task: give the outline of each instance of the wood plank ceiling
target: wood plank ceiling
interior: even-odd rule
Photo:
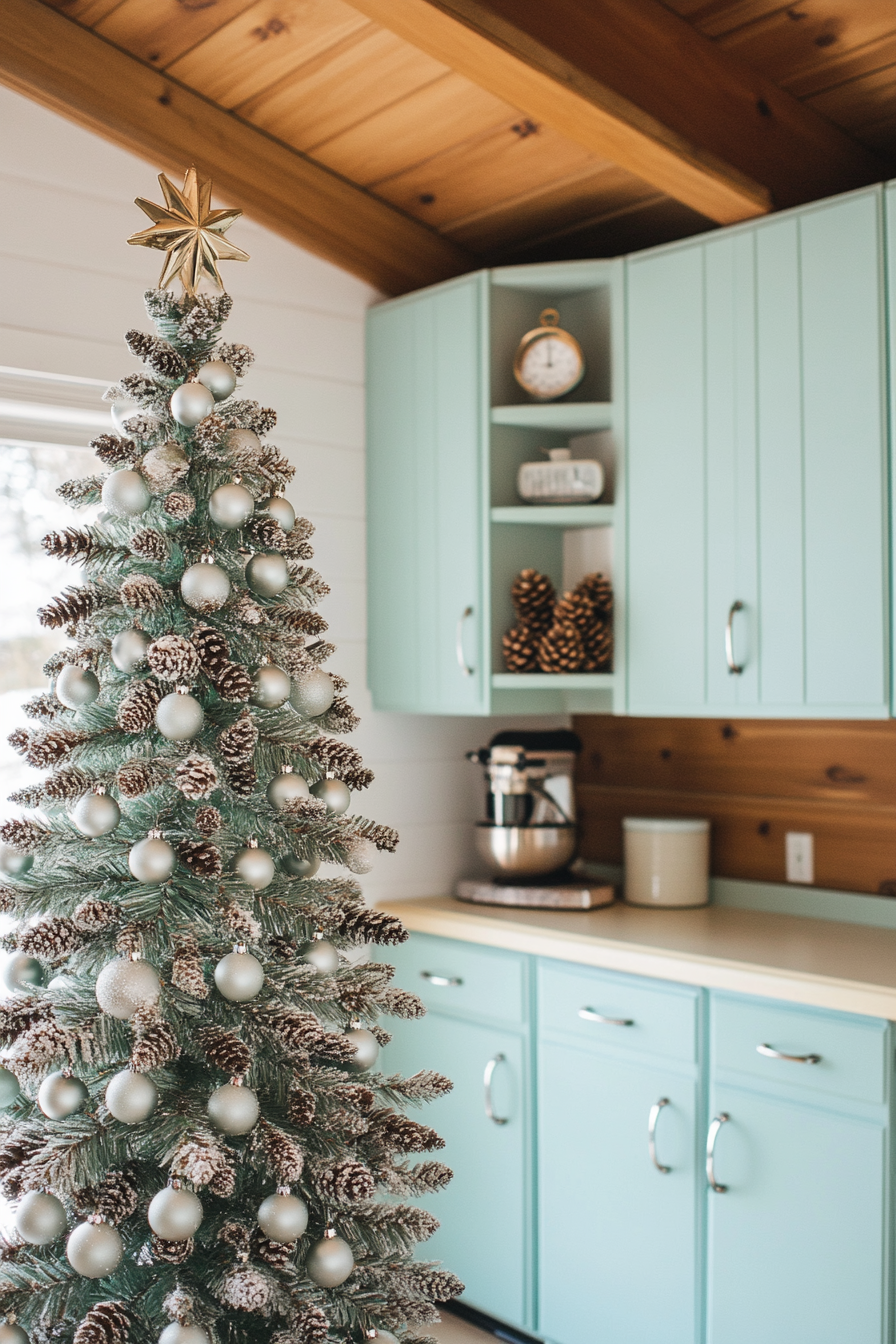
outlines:
[[[544,256],[600,255],[709,228],[712,222],[640,177],[520,110],[362,13],[344,0],[43,0],[46,4],[209,101],[443,236],[470,257],[470,264]],[[667,0],[667,6],[706,37],[890,162],[896,161],[896,8],[892,0],[807,0],[784,7],[769,0]]]

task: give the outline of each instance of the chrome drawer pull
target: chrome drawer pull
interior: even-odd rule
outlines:
[[[717,1138],[722,1126],[730,1120],[730,1114],[721,1111],[718,1116],[714,1117],[709,1127],[707,1136],[706,1155],[706,1175],[708,1184],[715,1193],[726,1193],[729,1187],[716,1181],[714,1169],[714,1151]]]
[[[756,1052],[765,1057],[792,1062],[815,1065],[821,1062],[821,1056],[814,1053],[803,1055],[794,1055],[779,1051],[768,1044],[764,1043],[756,1046]]]
[[[603,1015],[597,1012],[593,1008],[587,1007],[583,1007],[578,1010],[578,1015],[581,1019],[594,1022],[605,1025],[624,1027],[634,1026],[634,1019],[615,1018]]]
[[[733,623],[735,614],[744,609],[744,604],[737,599],[730,607],[725,628],[725,648],[728,670],[730,674],[739,675],[743,673],[744,665],[736,663],[734,652]]]
[[[440,975],[424,970],[420,972],[420,977],[436,987],[455,987],[460,986],[464,983],[461,977],[448,977]]]
[[[650,1109],[648,1121],[648,1148],[650,1160],[660,1174],[670,1174],[671,1168],[660,1163],[657,1156],[656,1145],[656,1127],[662,1109],[670,1104],[669,1098],[662,1097]]]
[[[474,610],[472,606],[467,606],[463,611],[458,621],[456,631],[456,655],[458,664],[463,675],[470,677],[474,675],[475,669],[466,662],[463,637],[465,621],[473,616]]]
[[[502,1053],[497,1053],[486,1064],[483,1077],[484,1093],[484,1105],[486,1117],[497,1125],[502,1126],[508,1123],[509,1118],[498,1116],[494,1110],[491,1088],[493,1075],[497,1065],[506,1061],[506,1056]]]

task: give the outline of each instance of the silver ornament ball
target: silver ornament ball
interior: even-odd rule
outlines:
[[[115,1228],[106,1223],[83,1222],[74,1228],[67,1241],[66,1254],[71,1267],[84,1278],[95,1279],[106,1277],[116,1269],[123,1256],[123,1244],[121,1236]]]
[[[258,668],[253,677],[253,689],[250,701],[258,707],[268,709],[280,708],[289,699],[291,688],[290,678],[282,669],[273,664],[265,664]]]
[[[170,741],[190,741],[201,731],[204,721],[204,712],[200,703],[191,695],[173,691],[160,701],[155,712],[155,725],[164,738]]]
[[[4,1067],[0,1066],[0,1108],[4,1108],[10,1105],[20,1095],[21,1091],[18,1080],[12,1072]]]
[[[129,674],[133,672],[144,662],[151,639],[143,630],[128,629],[120,632],[113,639],[111,649],[111,658],[118,671]]]
[[[371,1032],[362,1028],[354,1028],[346,1033],[346,1038],[355,1045],[355,1055],[349,1062],[349,1066],[353,1071],[362,1072],[372,1068],[376,1062],[379,1051],[379,1044]]]
[[[335,687],[332,679],[323,669],[315,668],[293,681],[290,701],[295,711],[306,717],[318,717],[329,710],[335,697]]]
[[[220,486],[210,496],[208,505],[210,518],[219,526],[231,530],[241,528],[254,513],[254,498],[245,487],[234,482]]]
[[[52,1194],[36,1191],[32,1191],[23,1196],[16,1210],[15,1217],[15,1228],[21,1238],[30,1245],[46,1246],[56,1240],[65,1231],[67,1224],[66,1212],[61,1202]]]
[[[53,1120],[60,1120],[75,1114],[88,1098],[89,1094],[83,1082],[60,1071],[56,1071],[48,1075],[42,1082],[38,1091],[37,1102],[44,1115]]]
[[[324,802],[329,812],[338,815],[345,813],[350,805],[351,792],[342,780],[323,778],[310,787],[312,795],[321,801]]]
[[[153,884],[165,882],[172,876],[176,862],[175,851],[169,843],[160,837],[147,837],[134,845],[130,851],[128,859],[129,870],[134,878],[141,883]]]
[[[170,411],[176,422],[185,427],[192,428],[199,424],[214,408],[215,400],[208,388],[199,383],[191,382],[183,384],[174,390],[170,399]]]
[[[257,452],[261,446],[261,440],[255,432],[247,429],[230,429],[224,437],[224,446],[227,452],[235,456],[240,456]]]
[[[261,890],[267,887],[273,879],[276,871],[273,859],[269,852],[260,848],[246,847],[238,852],[234,861],[234,870],[241,880],[256,890]]]
[[[117,802],[108,794],[89,793],[81,797],[71,811],[71,818],[76,827],[83,835],[94,838],[108,834],[115,830],[121,821],[121,813]]]
[[[0,1326],[0,1344],[29,1344],[29,1337],[25,1331],[18,1324],[7,1321]]]
[[[223,997],[232,1002],[247,1002],[256,997],[264,984],[265,974],[262,964],[250,953],[234,951],[228,954],[217,963],[214,973],[215,984]]]
[[[285,589],[289,581],[289,574],[286,561],[282,555],[276,552],[261,552],[252,556],[246,567],[246,580],[249,586],[256,594],[266,597],[275,597]]]
[[[339,967],[339,955],[337,950],[328,940],[314,940],[305,950],[302,955],[303,961],[315,968],[317,974],[322,976],[334,973]]]
[[[258,1120],[260,1111],[256,1095],[251,1089],[233,1084],[224,1084],[215,1090],[209,1099],[207,1107],[208,1114],[215,1127],[224,1134],[235,1136],[247,1133],[254,1127]]]
[[[150,1228],[158,1236],[166,1240],[183,1241],[194,1235],[202,1223],[203,1209],[200,1199],[190,1191],[169,1186],[159,1191],[150,1202],[147,1215]]]
[[[164,494],[189,474],[190,460],[176,441],[170,440],[149,450],[144,456],[141,463],[141,471],[151,491],[156,494]]]
[[[278,1192],[269,1196],[263,1201],[258,1210],[257,1219],[260,1229],[271,1241],[286,1244],[296,1241],[306,1230],[308,1222],[308,1207],[302,1199],[291,1194]]]
[[[344,1282],[354,1270],[354,1258],[350,1247],[341,1237],[333,1236],[324,1238],[313,1246],[309,1254],[305,1269],[307,1277],[320,1287],[329,1288],[335,1287]]]
[[[55,693],[58,700],[67,708],[76,709],[91,704],[98,698],[100,691],[100,684],[95,674],[90,670],[74,664],[68,664],[60,670],[55,685]]]
[[[267,801],[275,808],[282,809],[290,803],[310,798],[310,789],[302,776],[292,771],[284,771],[274,776],[269,783],[266,792]]]
[[[204,1329],[195,1325],[186,1325],[176,1321],[168,1325],[161,1333],[158,1340],[158,1344],[211,1344],[209,1335]]]
[[[361,837],[353,840],[346,846],[346,856],[345,863],[350,871],[359,875],[370,872],[373,867],[377,852],[375,844],[366,838]]]
[[[111,1115],[121,1123],[130,1124],[139,1123],[149,1118],[155,1110],[158,1103],[159,1095],[156,1085],[144,1074],[129,1069],[125,1069],[113,1075],[107,1085],[104,1096],[105,1104]]]
[[[121,469],[111,473],[104,482],[102,489],[102,503],[109,513],[118,517],[137,516],[145,512],[149,505],[151,498],[149,490],[143,477],[136,471],[129,469]]]
[[[158,972],[154,966],[142,959],[118,958],[106,964],[99,973],[95,987],[96,1000],[102,1011],[119,1020],[129,1020],[138,1009],[156,1004],[159,997],[160,983]]]
[[[232,367],[223,361],[215,360],[206,363],[200,367],[197,373],[198,382],[211,393],[215,401],[223,401],[232,394],[236,386],[236,375]]]
[[[17,952],[9,955],[3,968],[3,982],[6,988],[12,992],[30,993],[34,988],[43,986],[45,982],[45,971],[41,962],[25,953]]]
[[[0,872],[7,876],[16,877],[25,875],[33,865],[33,856],[16,849],[12,846],[4,845],[0,847]]]
[[[224,570],[214,563],[198,562],[187,568],[182,577],[180,585],[181,594],[185,602],[193,609],[206,614],[219,609],[227,602],[231,592],[230,580]]]
[[[309,878],[314,876],[320,868],[321,861],[318,855],[314,854],[307,857],[296,854],[288,854],[283,858],[282,863],[283,869],[295,878]]]
[[[278,523],[284,533],[288,533],[292,531],[295,525],[296,515],[292,506],[283,496],[272,496],[259,503],[258,511],[269,516]]]
[[[124,422],[134,415],[141,414],[143,410],[139,403],[128,398],[120,398],[111,403],[110,412],[113,425],[117,433],[122,436],[127,436],[127,431]]]

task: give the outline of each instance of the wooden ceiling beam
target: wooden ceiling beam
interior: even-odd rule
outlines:
[[[537,120],[615,163],[720,224],[731,223],[887,177],[893,168],[654,0],[480,0],[350,0],[355,8]]]
[[[161,168],[180,174],[192,164],[211,177],[223,198],[274,231],[393,295],[468,271],[477,264],[469,253],[403,213],[67,18],[36,0],[2,0],[3,39],[0,43],[0,82],[94,131]]]

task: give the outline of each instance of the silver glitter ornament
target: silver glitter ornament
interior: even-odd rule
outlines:
[[[123,1244],[121,1236],[114,1227],[104,1222],[97,1223],[86,1221],[76,1226],[69,1236],[66,1247],[67,1258],[72,1268],[83,1277],[91,1279],[103,1278],[112,1273],[120,1263],[123,1255]]]
[[[0,1066],[0,1108],[4,1108],[10,1105],[21,1093],[19,1082],[15,1075],[9,1070],[4,1067]]]
[[[209,389],[200,383],[188,382],[176,388],[170,398],[170,411],[176,422],[185,427],[192,428],[199,424],[214,408],[215,400]]]
[[[164,697],[156,708],[154,719],[157,729],[167,740],[176,742],[192,740],[201,731],[204,721],[204,712],[198,700],[190,694],[179,692],[172,692]]]
[[[32,1191],[24,1195],[17,1207],[15,1215],[15,1228],[20,1237],[29,1244],[40,1246],[47,1245],[56,1240],[65,1231],[67,1224],[66,1212],[61,1202],[52,1194],[36,1191]]]
[[[124,1069],[114,1075],[107,1085],[104,1096],[105,1104],[112,1117],[124,1124],[136,1124],[148,1119],[154,1112],[158,1103],[159,1095],[157,1087],[147,1075],[128,1069]]]
[[[90,670],[74,664],[68,664],[60,670],[55,685],[55,693],[58,700],[67,708],[74,709],[91,704],[98,698],[100,691],[100,684],[95,674]]]
[[[227,601],[231,592],[230,580],[224,570],[216,564],[207,562],[197,562],[186,569],[180,583],[181,595],[188,606],[197,611],[207,613],[220,609]]]
[[[314,1245],[309,1253],[305,1268],[306,1276],[319,1287],[330,1288],[335,1287],[344,1282],[352,1273],[354,1266],[354,1259],[350,1246],[343,1239],[328,1231],[323,1239]]]
[[[229,397],[235,389],[237,380],[236,375],[232,367],[223,361],[214,360],[206,363],[200,367],[197,373],[198,382],[211,393],[215,401],[222,401]]]
[[[188,476],[190,468],[190,460],[176,441],[170,440],[149,450],[144,456],[141,462],[141,471],[151,491],[156,494],[164,494]]]
[[[111,658],[118,671],[129,674],[135,671],[146,659],[146,652],[151,642],[150,636],[142,630],[128,629],[118,633],[113,639],[111,649]]]
[[[321,860],[317,854],[306,857],[296,854],[288,854],[283,858],[282,863],[284,870],[294,877],[301,878],[309,878],[314,876],[320,868]]]
[[[3,968],[2,979],[6,988],[12,992],[30,993],[34,988],[43,986],[45,982],[45,971],[41,962],[23,952],[16,952],[9,955]]]
[[[247,429],[232,429],[224,436],[224,446],[227,452],[234,456],[252,455],[261,448],[261,440],[255,432]]]
[[[158,1344],[211,1344],[210,1338],[207,1332],[199,1326],[182,1324],[176,1321],[168,1325],[161,1333],[158,1340]]]
[[[121,813],[117,801],[107,794],[90,793],[82,796],[74,806],[70,815],[74,824],[83,835],[90,837],[99,837],[110,833],[116,829],[121,820]]]
[[[15,1323],[7,1321],[0,1326],[0,1344],[29,1344],[29,1337],[22,1327]]]
[[[12,846],[4,845],[0,847],[0,872],[8,876],[16,877],[25,875],[33,865],[33,856],[16,849]]]
[[[332,679],[323,669],[315,668],[294,680],[290,697],[290,701],[294,709],[305,717],[318,717],[329,710],[335,697],[335,687]]]
[[[152,884],[165,882],[172,876],[176,862],[176,855],[172,846],[161,837],[149,836],[135,844],[130,851],[128,859],[129,870],[136,880],[143,883]]]
[[[99,973],[95,987],[97,1001],[102,1011],[119,1020],[129,1020],[138,1009],[154,1005],[158,1001],[160,990],[160,981],[157,969],[143,959],[118,958],[106,964]]]
[[[292,506],[283,496],[272,496],[259,503],[257,512],[266,514],[278,523],[284,533],[290,533],[295,525],[296,515]]]
[[[364,874],[372,870],[377,853],[376,846],[373,842],[363,837],[358,837],[346,843],[346,853],[345,864],[350,871],[357,874]]]
[[[111,403],[110,412],[113,425],[119,435],[127,437],[127,431],[125,427],[125,421],[134,415],[141,414],[143,409],[138,402],[128,398],[120,398]]]
[[[258,1120],[260,1112],[256,1094],[249,1088],[232,1084],[223,1084],[212,1093],[207,1106],[208,1115],[216,1128],[224,1134],[235,1136],[247,1133],[254,1127]]]
[[[203,1211],[201,1202],[195,1194],[185,1189],[168,1186],[159,1191],[150,1202],[147,1215],[150,1228],[158,1236],[166,1240],[177,1241],[186,1240],[194,1234],[202,1223]]]
[[[250,701],[259,708],[274,709],[286,703],[290,696],[291,684],[289,676],[280,668],[273,664],[265,664],[258,668],[253,677],[253,690]]]
[[[312,941],[302,954],[303,961],[315,968],[317,974],[322,976],[334,973],[339,967],[339,955],[337,950],[329,941],[322,939]]]
[[[67,1075],[60,1070],[46,1076],[39,1087],[37,1098],[38,1105],[46,1117],[53,1120],[60,1120],[75,1114],[89,1097],[88,1089],[81,1080]]]
[[[268,851],[255,847],[246,847],[238,852],[234,861],[234,870],[240,879],[256,890],[261,890],[267,887],[273,879],[276,871],[273,859]]]
[[[267,787],[266,796],[269,803],[277,809],[282,809],[290,803],[299,801],[310,797],[310,789],[302,776],[290,770],[285,770],[272,778]]]
[[[223,997],[232,1002],[247,1002],[256,997],[264,983],[265,975],[263,965],[251,954],[244,951],[233,951],[221,959],[217,964],[214,971],[215,984]]]
[[[213,522],[226,529],[232,530],[241,528],[254,513],[254,500],[248,489],[237,483],[233,482],[221,486],[214,490],[208,501],[209,514]]]
[[[345,1033],[347,1039],[355,1045],[355,1055],[349,1062],[349,1066],[353,1071],[362,1072],[372,1068],[376,1062],[379,1051],[379,1044],[371,1032],[362,1028],[354,1028]]]
[[[139,516],[148,508],[151,500],[150,492],[144,479],[138,472],[130,469],[123,469],[112,472],[104,481],[102,489],[102,504],[110,514],[118,517]]]
[[[329,811],[336,815],[344,814],[350,805],[351,792],[342,780],[323,778],[310,787],[312,795],[324,803]]]
[[[265,1198],[258,1210],[257,1219],[260,1229],[271,1241],[286,1244],[296,1241],[306,1230],[308,1222],[308,1207],[302,1199],[287,1192],[278,1192]]]
[[[281,593],[286,587],[289,581],[289,573],[286,561],[281,554],[275,552],[261,553],[252,556],[246,567],[246,580],[249,586],[256,594],[266,597],[274,597]]]

